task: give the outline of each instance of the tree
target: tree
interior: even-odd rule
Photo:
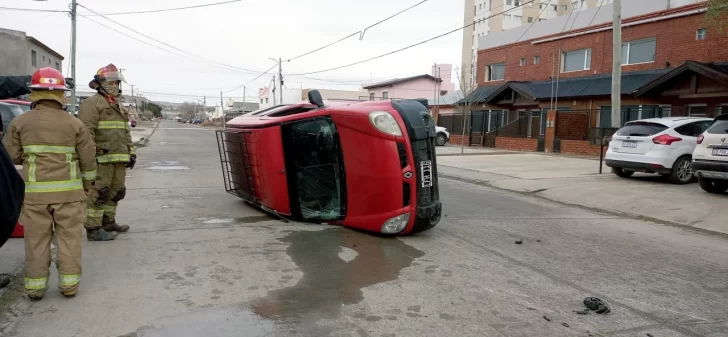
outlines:
[[[146,104],[146,108],[152,112],[153,116],[153,117],[157,118],[162,117],[162,106],[156,104],[152,102],[150,102]]]
[[[190,120],[194,118],[195,117],[196,109],[196,103],[195,103],[186,102],[181,105],[179,109],[180,113],[179,115],[182,120]]]
[[[461,147],[461,153],[464,153],[465,136],[468,119],[468,115],[471,111],[473,107],[477,103],[474,95],[478,88],[477,83],[475,80],[475,76],[469,76],[467,68],[466,70],[464,65],[462,71],[456,70],[456,72],[460,72],[458,79],[460,87],[460,91],[462,92],[460,99],[457,103],[462,115]],[[474,80],[467,80],[470,78]],[[475,65],[471,65],[472,68]]]
[[[707,11],[705,17],[706,21],[711,25],[715,27],[722,32],[728,27],[728,0],[708,0],[708,6]]]

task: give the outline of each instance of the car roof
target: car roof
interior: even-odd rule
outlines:
[[[712,121],[712,118],[702,117],[680,116],[682,117],[672,117],[650,118],[627,122],[630,124],[634,124],[639,122],[643,122],[656,123],[664,125],[668,127],[672,127],[681,125],[692,122],[701,121]]]

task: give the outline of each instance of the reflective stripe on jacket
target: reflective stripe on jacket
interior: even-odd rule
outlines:
[[[129,162],[131,154],[135,154],[135,149],[132,142],[131,137],[128,114],[119,104],[112,104],[107,101],[105,97],[98,93],[82,101],[79,110],[79,117],[88,130],[97,146],[105,151],[96,158],[99,163]]]
[[[8,134],[4,139],[4,144],[14,163],[23,166],[23,175],[25,182],[25,204],[49,204],[81,201],[85,199],[84,188],[90,188],[96,177],[95,146],[82,122],[61,109],[60,103],[44,100],[37,103],[34,109],[13,119],[8,129]]]

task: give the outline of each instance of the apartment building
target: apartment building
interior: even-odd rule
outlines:
[[[11,76],[18,76],[31,75],[35,70],[45,67],[50,67],[62,71],[62,62],[65,58],[60,54],[38,40],[31,36],[27,36],[25,32],[0,28],[0,63],[0,75]]]
[[[468,81],[473,81],[480,38],[491,33],[509,30],[528,24],[558,17],[564,15],[571,15],[576,12],[612,3],[612,0],[488,0],[465,0],[464,25],[475,23],[463,30],[462,61],[462,67]],[[627,2],[636,0],[623,0]]]

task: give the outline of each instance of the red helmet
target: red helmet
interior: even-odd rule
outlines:
[[[125,82],[123,75],[114,64],[110,64],[106,66],[99,69],[93,79],[89,84],[92,89],[96,89],[96,88],[101,82],[108,81],[112,82],[115,81],[121,81]]]
[[[32,74],[30,89],[37,90],[57,90],[66,91],[70,90],[65,86],[66,81],[61,72],[55,69],[49,67],[45,67],[37,70]]]

